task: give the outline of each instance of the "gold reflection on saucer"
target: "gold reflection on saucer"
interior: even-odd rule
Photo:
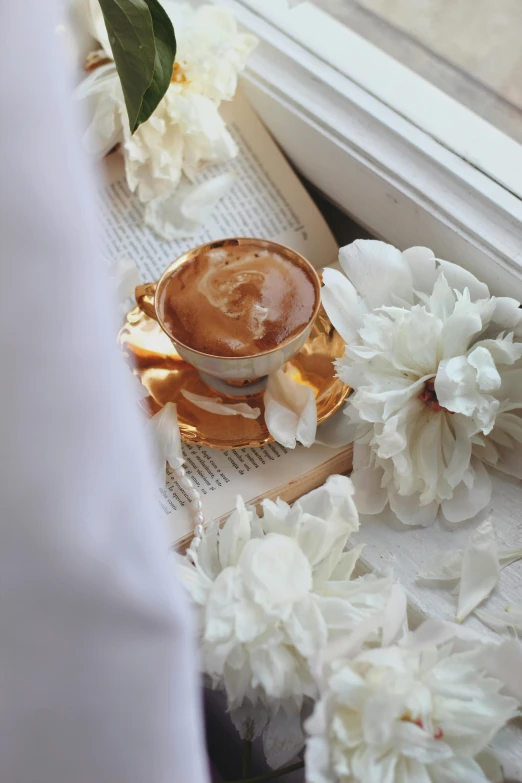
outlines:
[[[212,390],[204,382],[195,368],[181,359],[170,340],[156,322],[136,306],[127,316],[126,321],[118,336],[118,344],[151,395],[141,403],[153,415],[168,402],[176,402],[182,439],[186,442],[220,449],[262,446],[273,441],[264,421],[263,394],[244,397],[227,397]],[[317,404],[318,424],[322,423],[340,408],[351,389],[336,377],[333,361],[343,355],[345,343],[334,329],[322,307],[303,349],[287,365],[286,370],[296,381],[313,389]],[[262,413],[258,419],[246,419],[241,416],[224,416],[204,411],[187,400],[181,393],[182,389],[200,395],[221,399],[228,404],[245,401],[253,407],[261,408]]]

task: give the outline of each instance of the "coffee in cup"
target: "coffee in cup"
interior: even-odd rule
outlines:
[[[158,314],[164,327],[173,338],[196,351],[221,357],[246,357],[273,350],[303,330],[311,320],[317,300],[316,286],[308,270],[271,248],[265,248],[253,243],[203,249],[188,262],[174,269],[162,287],[158,302]]]

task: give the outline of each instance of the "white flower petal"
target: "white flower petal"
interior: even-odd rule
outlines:
[[[182,467],[184,460],[181,447],[181,440],[177,416],[177,409],[174,403],[168,402],[156,415],[149,420],[148,427],[153,437],[153,441],[156,445],[158,468],[157,466],[158,477],[160,481],[160,486],[163,486],[165,482],[165,464],[167,461],[173,470]]]
[[[458,356],[453,358],[444,360],[440,363],[435,381],[435,390],[440,405],[455,413],[460,413],[467,417],[473,416],[478,409],[487,405],[489,400],[480,393],[477,384],[477,374],[475,370],[470,364],[466,356]]]
[[[340,250],[339,260],[344,272],[366,304],[371,309],[385,305],[393,305],[399,300],[412,304],[413,294],[412,274],[409,265],[401,252],[391,245],[375,240],[358,240]]]
[[[194,602],[200,605],[204,605],[208,599],[210,589],[212,588],[212,580],[207,577],[201,570],[196,568],[183,557],[176,553],[172,553],[176,562],[177,572],[181,582]]]
[[[100,43],[103,48],[106,57],[113,59],[112,49],[110,45],[108,34],[99,0],[82,0],[78,5],[78,10],[84,24],[89,34]]]
[[[442,333],[443,351],[442,359],[451,359],[455,357],[459,357],[465,354],[472,339],[481,332],[483,326],[483,322],[480,314],[477,309],[467,305],[459,306],[457,302],[454,312],[445,320]]]
[[[430,560],[423,570],[419,571],[417,578],[422,580],[435,581],[454,581],[460,579],[462,570],[463,550],[448,550],[438,554]]]
[[[268,765],[273,769],[278,769],[289,763],[304,746],[304,737],[301,725],[300,717],[293,714],[289,714],[281,707],[270,720],[263,733],[263,748]]]
[[[518,702],[518,708],[522,700],[522,645],[520,641],[515,639],[503,641],[500,645],[492,647],[491,653],[487,657],[485,661],[485,666],[489,675],[494,677],[500,681],[503,685],[503,692],[509,695]]]
[[[509,565],[522,559],[522,549],[499,549],[498,552],[499,564],[502,569]]]
[[[318,649],[322,649],[326,645],[328,638],[328,627],[320,610],[318,602],[313,595],[296,604],[293,615],[286,621],[285,626],[291,641],[299,652],[306,658],[313,657]]]
[[[200,569],[212,580],[216,578],[221,570],[221,566],[219,558],[218,542],[220,531],[220,525],[218,521],[213,521],[206,526],[205,533],[202,539],[197,554],[197,563]]]
[[[364,547],[364,545],[360,545],[344,553],[339,559],[334,569],[329,576],[330,581],[345,580],[350,579]]]
[[[490,298],[490,293],[488,287],[477,279],[473,274],[452,262],[436,259],[441,268],[447,281],[452,288],[456,289],[462,293],[466,288],[469,290],[472,301]]]
[[[357,507],[361,514],[365,514],[372,515],[381,513],[384,509],[388,502],[388,494],[386,489],[381,486],[384,472],[379,468],[368,467],[364,469],[354,470],[352,474],[352,481],[355,489],[354,500]]]
[[[208,412],[226,416],[235,416],[239,415],[249,419],[257,419],[260,415],[262,411],[258,408],[253,408],[246,403],[227,404],[223,403],[221,398],[217,397],[207,397],[184,390],[180,391],[185,398],[198,407]]]
[[[450,286],[444,275],[439,269],[437,273],[437,277],[429,295],[423,294],[421,298],[426,307],[432,314],[437,316],[443,323],[453,315],[457,299],[457,294]]]
[[[315,443],[327,446],[331,448],[340,448],[350,444],[359,439],[371,429],[371,424],[358,421],[354,421],[347,415],[350,404],[348,403],[344,408],[340,410],[317,428]]]
[[[367,310],[366,306],[352,284],[341,272],[326,267],[322,274],[323,284],[321,291],[321,301],[330,320],[341,336],[347,342],[352,342],[356,340],[358,331],[362,325],[362,316]]]
[[[470,366],[476,370],[476,382],[479,388],[484,391],[492,391],[498,389],[501,385],[501,377],[497,369],[491,353],[486,347],[479,345],[469,353],[467,359]]]
[[[217,176],[201,184],[197,185],[187,182],[181,182],[173,195],[166,198],[155,198],[148,201],[145,208],[145,221],[159,236],[168,241],[183,239],[192,235],[209,219],[217,204],[230,189],[235,181],[235,175],[229,172]]]
[[[437,276],[436,263],[434,253],[430,249],[423,247],[413,247],[406,250],[402,253],[402,257],[409,265],[412,277],[413,287],[415,291],[422,292],[427,294],[432,291]]]
[[[522,604],[516,605],[507,605],[504,609],[495,611],[493,610],[475,610],[475,615],[486,625],[493,630],[499,633],[505,633],[512,630],[518,635],[522,633]]]
[[[269,534],[263,538],[251,540],[245,545],[238,568],[241,575],[246,575],[245,584],[257,603],[274,609],[300,600],[308,594],[312,587],[312,572],[311,565],[293,538]]]
[[[423,506],[420,505],[419,495],[411,495],[407,496],[401,495],[391,489],[388,492],[390,507],[393,512],[402,523],[407,525],[427,527],[434,523],[438,513],[438,505],[435,501]]]
[[[432,773],[431,779],[433,783],[490,783],[490,779],[486,777],[483,771],[477,762],[472,759],[458,758],[454,758],[446,761],[439,765]]]
[[[351,533],[357,531],[359,526],[358,514],[353,499],[353,488],[351,480],[347,477],[334,475],[329,477],[325,485],[309,493],[296,502],[288,517],[292,519],[295,535],[300,547],[314,567],[316,581],[326,580],[341,554]]]
[[[383,648],[399,642],[407,630],[408,625],[407,616],[407,597],[403,587],[396,583],[392,588],[390,598],[386,607],[384,620],[382,628],[382,638],[381,643]]]
[[[476,428],[470,420],[457,414],[453,416],[446,416],[443,423],[442,440],[442,448],[447,466],[443,475],[449,486],[453,489],[460,484],[467,472],[472,454],[472,437]]]
[[[123,124],[122,113],[124,109],[124,99],[115,64],[111,62],[110,64],[100,66],[85,78],[76,89],[74,95],[76,99],[90,102],[94,106],[91,121],[85,132],[83,142],[88,154],[100,159],[107,155],[123,137]]]
[[[310,737],[306,743],[305,762],[307,783],[332,783],[332,775],[330,767],[330,762],[327,743],[319,737]],[[316,705],[316,711],[319,709]]]
[[[253,512],[246,507],[242,498],[237,495],[236,502],[236,507],[219,532],[219,558],[222,569],[236,564],[245,545],[250,540],[251,520]]]
[[[241,739],[255,740],[261,735],[269,719],[269,709],[264,705],[258,702],[254,707],[249,698],[244,698],[240,706],[235,707],[229,711],[230,717]]]
[[[264,397],[265,407],[265,422],[270,433],[281,445],[291,449],[295,448],[297,441],[301,442],[304,446],[309,447],[314,443],[317,427],[317,409],[313,390],[294,381],[290,375],[281,370],[270,375]]]
[[[308,493],[300,498],[298,505],[305,513],[316,516],[322,516],[331,523],[335,522],[342,525],[345,529],[354,532],[358,530],[359,526],[357,510],[353,501],[354,489],[351,479],[346,476],[338,475],[330,475],[324,485]]]
[[[522,310],[518,301],[509,297],[495,297],[495,308],[492,320],[498,327],[504,330],[513,331],[518,337],[522,336],[521,330],[522,322]]]
[[[474,517],[488,505],[491,499],[492,489],[491,477],[482,463],[473,456],[468,470],[464,479],[455,489],[451,498],[447,500],[442,500],[441,509],[444,516],[450,523],[458,523]]]
[[[464,551],[462,565],[462,571],[458,601],[457,616],[457,621],[462,622],[491,592],[498,582],[500,571],[493,526],[490,521],[484,521],[471,536]]]
[[[458,595],[460,591],[460,583],[463,567],[464,550],[449,550],[440,553],[430,560],[423,570],[419,571],[416,579],[427,581],[435,581],[445,583],[457,583],[456,588],[450,592]],[[517,607],[513,607],[514,613],[511,619],[505,612],[491,612],[476,610],[475,614],[486,624],[495,630],[506,629],[513,620],[512,625],[517,625],[517,618],[522,624],[522,613],[517,617]],[[522,549],[502,549],[497,551],[499,571],[522,558]]]
[[[513,333],[509,333],[508,335],[500,336],[495,339],[482,340],[477,345],[475,350],[482,349],[486,349],[495,364],[503,364],[512,365],[522,357],[522,343],[513,341]],[[472,358],[470,353],[468,358]]]

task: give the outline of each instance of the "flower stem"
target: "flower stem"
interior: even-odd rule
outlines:
[[[260,776],[249,778],[244,778],[240,780],[232,781],[229,783],[264,783],[286,775],[294,771],[304,768],[304,762],[302,761],[285,768]]]
[[[250,773],[252,750],[252,741],[246,737],[243,742],[242,774],[242,778],[247,778]]]

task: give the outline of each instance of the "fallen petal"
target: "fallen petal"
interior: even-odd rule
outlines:
[[[165,462],[168,462],[172,469],[177,469],[183,466],[184,460],[181,447],[181,440],[177,416],[177,408],[174,403],[169,402],[153,417],[149,420],[148,425],[152,434],[154,442],[156,445],[158,465],[158,476],[165,475]],[[162,485],[166,482],[163,480]]]
[[[300,384],[282,370],[270,375],[264,397],[265,407],[265,421],[270,434],[282,445],[287,448],[294,449],[298,441],[308,448],[314,443],[317,429],[317,409],[313,390]]]
[[[453,581],[461,577],[463,554],[463,550],[450,550],[440,553],[430,560],[423,570],[418,573],[417,578],[421,580],[434,581]]]
[[[213,398],[207,397],[183,390],[182,395],[189,401],[198,407],[208,412],[226,416],[235,416],[239,415],[249,419],[257,419],[260,415],[262,411],[258,408],[252,408],[246,403],[228,404],[224,404],[220,398]]]
[[[522,633],[522,604],[516,605],[508,605],[502,610],[493,611],[479,610],[475,610],[475,615],[487,626],[498,633],[505,633],[512,629],[517,633]]]
[[[235,175],[231,173],[225,173],[199,185],[194,185],[189,182],[182,182],[172,196],[168,198],[155,198],[147,203],[145,209],[145,221],[159,236],[169,241],[185,238],[192,235],[211,215],[218,201],[228,192],[235,180]]]
[[[462,571],[457,610],[457,622],[462,622],[492,591],[498,583],[500,570],[493,526],[490,521],[484,521],[470,537],[463,555]]]

